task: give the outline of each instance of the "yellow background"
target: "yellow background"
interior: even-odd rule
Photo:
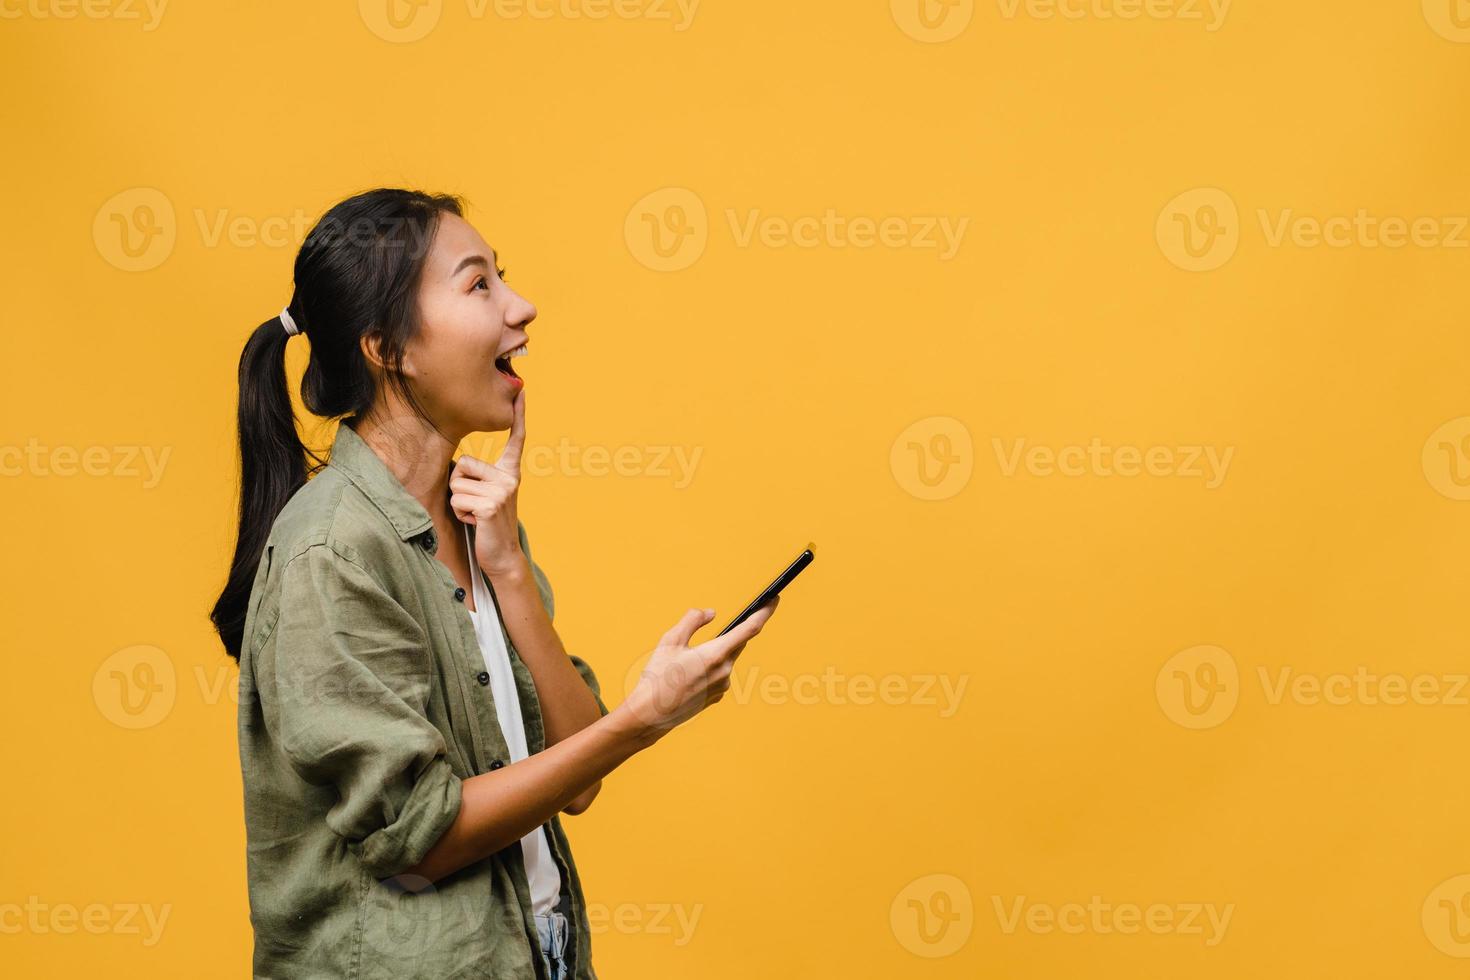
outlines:
[[[743,690],[611,776],[595,808],[567,823],[601,928],[592,943],[602,977],[1453,977],[1470,954],[1464,689],[1467,492],[1466,171],[1470,37],[1447,0],[1237,0],[1220,23],[1204,2],[1155,0],[1134,20],[1073,0],[1074,19],[1004,1],[931,8],[927,34],[912,2],[702,2],[692,20],[507,16],[457,0],[402,10],[409,41],[373,2],[172,2],[150,28],[146,7],[5,0],[0,28],[5,358],[1,359],[6,667],[0,706],[7,792],[0,813],[0,973],[150,977],[248,976],[250,947],[232,667],[206,622],[233,544],[235,365],[247,333],[289,298],[295,228],[351,192],[386,183],[462,193],[516,286],[540,306],[527,376],[530,444],[701,452],[687,487],[656,471],[596,476],[558,464],[525,479],[521,512],[556,591],[559,632],[599,672],[611,703],[659,635],[690,605],[715,605],[723,621],[809,538],[820,553],[736,673]],[[1018,439],[1028,447],[1213,447],[1232,459],[1217,487],[1187,473],[1124,476],[1005,465]],[[826,237],[814,248],[739,237],[752,212],[789,222],[829,211],[846,219],[969,219],[958,252]],[[1231,909],[1224,935],[1006,927],[1015,903],[1059,910],[1099,903]],[[1396,705],[1271,696],[1278,678],[1355,674],[1436,679],[1440,693]],[[1440,232],[1394,249],[1355,229],[1339,248],[1274,231],[1281,218],[1352,218],[1360,212]],[[658,272],[636,230],[679,219],[654,192],[690,191],[693,263]],[[1224,717],[1192,714],[1183,683],[1215,664]],[[153,684],[155,717],[129,728],[116,677]],[[164,232],[131,272],[116,221]],[[152,486],[114,446],[170,453]],[[1172,232],[1188,227],[1219,247],[1201,272]],[[169,915],[154,943],[122,918],[126,905]],[[803,704],[772,686],[823,679],[820,696]],[[100,474],[53,472],[93,446]],[[67,919],[95,906],[96,935]],[[936,500],[923,479],[957,473]],[[964,694],[946,715],[940,680]],[[44,463],[14,464],[32,439]]]

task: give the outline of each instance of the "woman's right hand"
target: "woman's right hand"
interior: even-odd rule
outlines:
[[[749,640],[759,633],[779,603],[778,595],[729,633],[693,646],[689,645],[694,633],[713,619],[714,609],[691,609],[663,637],[642,670],[639,681],[623,704],[655,740],[721,699],[730,686],[730,677],[735,661]]]

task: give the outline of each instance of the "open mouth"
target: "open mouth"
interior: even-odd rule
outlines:
[[[519,357],[527,356],[528,352],[527,346],[523,344],[519,347],[507,352],[496,359],[494,363],[497,370],[504,375],[517,381],[521,380],[511,364],[512,359]]]

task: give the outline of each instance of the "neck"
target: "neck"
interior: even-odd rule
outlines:
[[[458,442],[451,442],[416,415],[409,413],[384,420],[372,414],[352,420],[352,428],[378,456],[404,487],[425,509],[436,524],[442,524],[451,517],[448,502],[448,468]]]

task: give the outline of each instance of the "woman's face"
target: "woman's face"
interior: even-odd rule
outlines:
[[[505,430],[512,425],[514,399],[522,386],[505,355],[528,343],[527,327],[537,314],[536,308],[501,279],[495,253],[469,222],[451,213],[442,214],[428,255],[419,288],[420,329],[405,350],[403,367],[428,415],[452,438],[472,432]]]

